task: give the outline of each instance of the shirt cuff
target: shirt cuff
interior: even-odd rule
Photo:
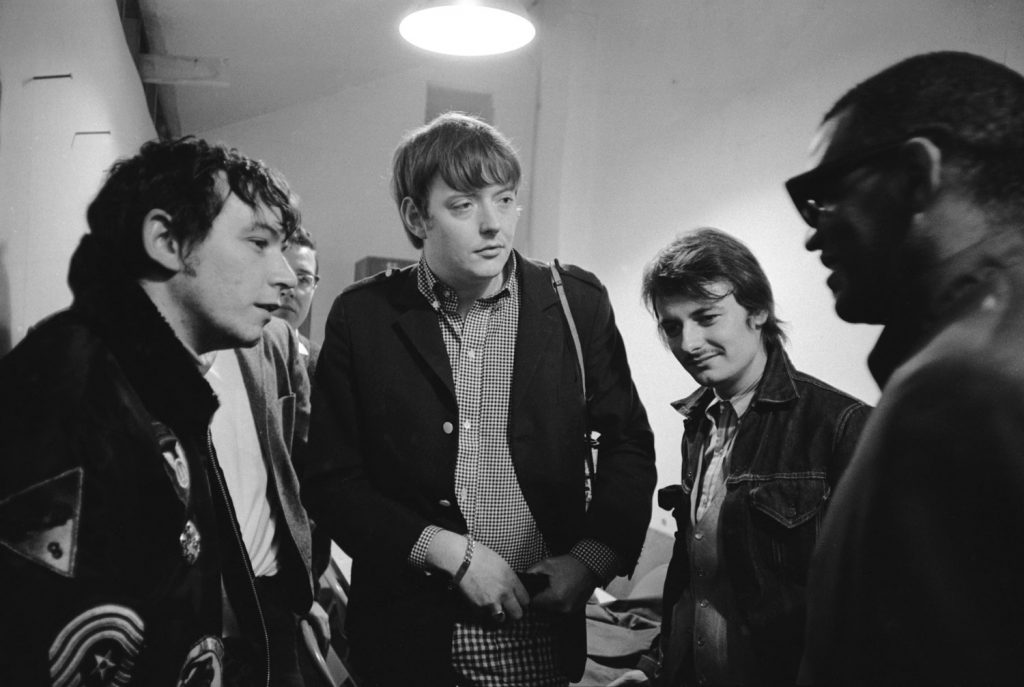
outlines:
[[[434,525],[428,525],[422,532],[410,552],[407,561],[415,568],[422,571],[427,571],[426,557],[430,545],[435,535],[443,529]]]
[[[594,539],[583,539],[571,548],[570,555],[579,560],[593,572],[599,581],[599,585],[603,587],[613,579],[621,568],[621,562],[617,554],[608,546]]]

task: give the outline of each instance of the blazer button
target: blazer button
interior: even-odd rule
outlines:
[[[445,421],[442,426],[442,429],[445,434],[452,434],[454,427],[452,423],[448,421]]]
[[[438,502],[441,507],[448,508],[452,505],[450,500],[446,499],[442,499]]]

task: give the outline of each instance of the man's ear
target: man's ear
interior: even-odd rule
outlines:
[[[907,172],[907,199],[914,213],[918,213],[929,207],[942,186],[942,151],[934,142],[925,137],[915,137],[905,143],[900,153]]]
[[[143,220],[142,233],[143,246],[147,255],[155,262],[167,270],[175,273],[181,271],[184,267],[180,252],[180,244],[170,231],[170,217],[165,211],[158,209],[152,209],[146,215]]]
[[[422,241],[426,238],[426,218],[411,197],[407,196],[402,200],[401,209],[401,216],[407,230]]]

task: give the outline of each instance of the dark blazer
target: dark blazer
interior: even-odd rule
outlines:
[[[448,676],[452,627],[458,615],[468,611],[458,593],[449,589],[447,576],[420,572],[407,563],[410,551],[425,527],[432,524],[463,534],[467,528],[453,489],[458,440],[458,411],[451,370],[435,311],[417,289],[415,265],[360,282],[337,298],[330,312],[314,390],[308,473],[303,495],[314,517],[354,559],[349,615],[353,658],[363,669],[397,683],[404,679],[423,684],[441,684]],[[564,554],[582,538],[595,538],[612,548],[623,562],[622,574],[633,570],[648,526],[655,475],[652,434],[631,378],[623,344],[615,324],[606,290],[593,275],[572,266],[565,269],[563,278],[584,351],[590,404],[584,405],[574,349],[547,266],[518,257],[521,301],[510,401],[508,439],[521,488],[552,554]],[[580,675],[585,657],[583,615],[568,619],[561,656],[569,674]],[[602,436],[590,510],[585,509],[583,469],[587,449],[583,439],[587,426]]]

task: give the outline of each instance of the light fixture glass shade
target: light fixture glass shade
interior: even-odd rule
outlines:
[[[425,7],[415,10],[403,18],[399,26],[399,32],[405,40],[423,49],[444,54],[464,56],[477,56],[498,54],[515,50],[529,43],[535,37],[535,28],[523,12],[508,2],[472,2],[450,0],[446,2],[435,2]]]

